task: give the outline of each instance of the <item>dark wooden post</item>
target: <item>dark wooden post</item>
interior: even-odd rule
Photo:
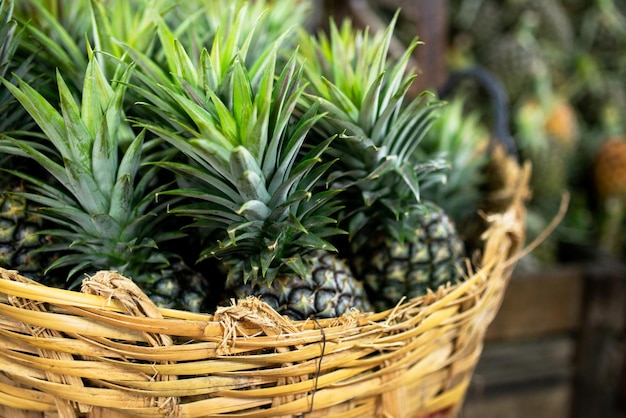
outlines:
[[[582,324],[579,337],[575,368],[575,376],[573,384],[572,409],[572,418],[600,417],[607,418],[619,417],[615,414],[619,408],[624,364],[624,335],[626,296],[626,266],[619,262],[608,260],[596,260],[587,271]]]
[[[338,19],[349,17],[360,27],[368,26],[373,30],[384,30],[388,22],[384,21],[384,17],[377,14],[376,8],[384,8],[392,12],[401,8],[401,18],[406,24],[402,26],[402,30],[409,30],[414,33],[405,34],[411,38],[417,36],[424,44],[417,47],[414,53],[412,65],[416,66],[420,74],[413,84],[411,93],[416,94],[426,89],[434,90],[440,88],[446,80],[448,75],[447,71],[446,54],[448,42],[448,0],[378,0],[374,1],[360,0],[346,0],[340,1],[326,0],[325,5],[326,13]],[[397,56],[403,53],[406,47],[396,36],[391,46],[391,53]]]
[[[328,20],[331,16],[338,21],[350,15],[348,0],[324,0],[323,4],[324,14],[323,20],[322,20],[320,25],[322,29],[328,29]]]
[[[403,17],[414,23],[416,31],[415,35],[425,43],[416,49],[415,56],[421,75],[416,80],[413,86],[413,92],[417,93],[426,89],[440,88],[447,79],[447,67],[446,56],[448,41],[448,0],[378,0],[390,6],[400,7]]]

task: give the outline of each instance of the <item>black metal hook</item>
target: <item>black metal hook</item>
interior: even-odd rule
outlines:
[[[498,77],[486,68],[480,66],[476,66],[461,70],[452,72],[443,86],[438,93],[440,97],[444,98],[449,97],[463,80],[468,79],[472,79],[477,82],[487,96],[493,109],[494,115],[492,131],[493,131],[493,137],[504,146],[508,154],[519,161],[519,155],[516,143],[510,131],[509,123],[510,119],[510,107],[508,94],[502,83]]]

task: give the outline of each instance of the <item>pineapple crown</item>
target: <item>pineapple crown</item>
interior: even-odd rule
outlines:
[[[19,2],[19,6],[15,11],[15,17],[24,29],[28,42],[24,42],[23,47],[26,52],[34,56],[33,63],[34,70],[48,85],[46,90],[41,85],[37,90],[45,96],[52,95],[56,86],[54,72],[57,68],[61,70],[67,83],[70,83],[72,90],[79,91],[81,87],[87,64],[85,35],[90,25],[90,2],[80,1],[75,2],[72,7],[61,7],[55,2],[47,2],[27,0]],[[58,101],[58,96],[53,98]]]
[[[14,9],[14,1],[1,0],[0,5],[0,77],[4,78],[9,74],[14,73],[18,76],[24,78],[26,77],[31,66],[33,54],[24,59],[15,60],[14,57],[22,43],[24,28],[20,26],[13,15]],[[19,129],[28,129],[32,124],[23,108],[16,101],[9,90],[0,85],[0,112],[3,116],[0,122],[0,132],[8,132]]]
[[[304,275],[307,269],[301,256],[315,249],[335,249],[323,238],[340,232],[330,224],[335,223],[331,216],[339,208],[331,200],[336,191],[314,191],[314,187],[332,162],[320,164],[320,157],[332,139],[324,141],[308,150],[304,149],[305,138],[310,130],[321,118],[315,105],[295,123],[292,118],[298,100],[304,88],[301,82],[302,70],[292,55],[275,81],[277,55],[272,54],[256,89],[243,62],[237,59],[232,62],[232,89],[221,98],[211,92],[203,108],[174,92],[170,92],[185,108],[192,109],[194,120],[206,135],[190,130],[192,137],[186,137],[154,125],[146,126],[189,157],[189,162],[164,162],[159,164],[182,176],[190,186],[160,193],[189,199],[193,202],[170,208],[169,213],[193,217],[192,227],[206,228],[218,237],[217,244],[206,248],[199,258],[217,257],[234,264],[243,264],[246,279],[271,281],[285,267]]]
[[[21,55],[27,54],[22,67],[28,66],[29,74],[37,76],[27,80],[37,91],[51,103],[59,101],[56,75],[57,71],[62,74],[70,90],[79,95],[85,83],[83,78],[87,73],[89,55],[84,53],[94,45],[94,49],[115,59],[100,60],[98,64],[108,80],[116,80],[120,76],[117,72],[122,70],[119,61],[130,62],[129,57],[125,55],[125,50],[121,43],[129,44],[146,53],[151,53],[154,42],[154,28],[153,15],[165,12],[165,5],[158,6],[161,2],[148,3],[143,1],[112,0],[105,2],[94,0],[83,0],[74,2],[72,8],[59,7],[57,3],[25,0],[15,10],[15,20],[24,34],[23,39],[19,46]],[[135,135],[130,126],[122,123],[119,128],[120,143],[125,147],[129,145]],[[125,91],[126,107],[140,99],[130,97]],[[14,70],[17,75],[26,80],[26,69],[22,71]],[[10,114],[17,115],[18,111]],[[33,131],[29,128],[24,130]]]
[[[347,175],[360,189],[364,203],[368,206],[378,199],[395,194],[405,196],[407,192],[389,191],[398,184],[397,175],[401,178],[401,188],[408,187],[412,196],[419,200],[419,178],[428,179],[445,166],[444,161],[434,160],[417,164],[413,158],[415,149],[436,117],[436,109],[442,104],[426,91],[405,104],[410,86],[415,77],[407,68],[412,52],[419,43],[417,39],[413,40],[399,59],[389,60],[389,48],[398,15],[397,11],[385,32],[370,35],[369,30],[355,30],[348,19],[339,27],[331,20],[329,37],[321,32],[317,37],[305,32],[300,33],[301,47],[306,79],[311,84],[302,102],[304,108],[316,102],[326,115],[315,128],[323,137],[334,134],[340,134],[330,150],[332,156],[338,159],[337,170],[331,178],[331,182]],[[390,171],[396,175],[385,176]]]
[[[202,114],[198,115],[196,107],[203,108],[213,95],[222,98],[228,106],[232,106],[229,95],[233,88],[233,60],[244,61],[253,86],[258,84],[273,50],[286,39],[288,32],[286,23],[281,34],[277,31],[260,37],[261,27],[272,17],[271,13],[255,15],[249,10],[248,3],[239,1],[227,7],[220,1],[221,6],[193,14],[173,30],[170,22],[155,12],[152,17],[156,27],[157,37],[161,53],[149,54],[129,44],[123,44],[128,55],[137,65],[138,69],[134,75],[133,90],[141,99],[141,106],[135,112],[135,119],[154,121],[156,116],[162,128],[174,131],[195,129],[194,135],[206,135]],[[199,17],[205,17],[209,23],[198,21]],[[190,29],[181,34],[181,27]],[[207,27],[205,31],[197,29]],[[203,48],[206,41],[209,46]],[[222,22],[217,27],[216,21]],[[286,2],[295,0],[280,0]]]
[[[20,31],[16,33],[17,23],[13,18],[13,12],[14,6],[13,1],[2,0],[0,3],[0,38],[2,42],[0,46],[0,76],[5,77],[18,44],[19,38],[21,36]]]
[[[117,61],[131,62],[131,58],[127,54],[127,46],[131,46],[135,49],[151,56],[161,56],[160,51],[157,47],[154,34],[155,30],[155,17],[166,15],[171,12],[171,6],[162,0],[153,2],[144,1],[110,0],[106,2],[89,0],[91,22],[90,38],[96,50],[104,51],[118,60],[109,60],[102,63],[106,75],[113,74],[118,67]],[[175,23],[183,25],[183,21]]]
[[[154,250],[157,243],[180,236],[180,233],[160,232],[156,226],[161,219],[159,207],[154,207],[154,194],[164,186],[152,185],[158,167],[152,166],[139,175],[142,160],[149,157],[145,152],[153,148],[153,143],[144,140],[144,131],[139,134],[122,150],[119,134],[127,124],[123,118],[122,105],[132,66],[127,66],[118,79],[111,83],[107,80],[93,51],[88,49],[89,57],[80,102],[76,101],[64,79],[57,71],[57,81],[60,100],[60,110],[56,109],[38,92],[17,76],[17,86],[3,79],[3,83],[35,120],[43,132],[41,137],[15,139],[6,135],[0,137],[0,151],[32,159],[58,181],[54,184],[17,170],[9,173],[28,181],[32,186],[33,193],[25,192],[24,196],[41,206],[41,215],[62,228],[40,232],[55,236],[55,242],[40,251],[70,251],[55,261],[48,269],[72,266],[69,277],[86,268],[114,268],[137,279],[146,264],[162,266],[167,265],[167,258]]]
[[[214,0],[210,2],[202,0],[182,3],[177,8],[176,12],[180,14],[177,21],[172,22],[170,17],[168,26],[175,29],[174,35],[189,49],[193,47],[198,51],[198,46],[214,44],[216,37],[233,32],[238,35],[232,41],[248,39],[249,44],[246,53],[246,65],[250,66],[260,57],[267,46],[282,38],[294,28],[304,26],[309,15],[312,5],[309,0],[257,0],[253,1],[245,0]]]
[[[289,268],[301,274],[307,271],[301,256],[314,249],[335,249],[323,238],[340,232],[331,225],[335,221],[330,217],[339,207],[330,200],[337,191],[312,191],[315,185],[331,163],[318,164],[322,153],[328,146],[330,139],[323,140],[316,146],[305,148],[305,139],[311,128],[321,119],[316,104],[295,121],[296,104],[303,94],[302,67],[297,62],[295,52],[284,60],[279,52],[284,36],[254,53],[258,57],[247,65],[247,54],[254,36],[244,12],[225,30],[218,28],[211,49],[203,49],[196,55],[191,54],[162,21],[158,26],[160,40],[167,58],[169,74],[159,68],[153,60],[129,48],[129,53],[138,64],[137,79],[140,84],[136,86],[148,100],[147,109],[155,114],[136,121],[139,125],[154,133],[185,156],[184,160],[163,162],[158,165],[178,174],[180,188],[159,193],[184,199],[186,203],[170,207],[169,213],[194,218],[189,227],[204,228],[217,238],[215,245],[208,246],[200,253],[200,258],[217,257],[234,264],[244,259],[246,278],[272,280],[281,269]]]
[[[433,122],[442,103],[427,91],[409,100],[409,88],[415,77],[407,68],[411,55],[420,41],[414,39],[399,59],[390,59],[389,48],[398,16],[397,12],[385,31],[371,35],[368,30],[355,30],[348,19],[339,27],[331,20],[329,35],[322,33],[317,36],[304,32],[300,33],[300,48],[305,70],[305,78],[311,84],[300,103],[304,109],[316,102],[326,115],[316,126],[315,131],[323,138],[333,134],[339,135],[328,151],[328,155],[337,159],[336,169],[328,178],[329,186],[347,190],[342,195],[347,209],[341,217],[347,221],[351,238],[371,222],[375,213],[385,212],[384,219],[406,217],[413,211],[412,206],[420,201],[420,186],[440,182],[445,178],[443,171],[448,166],[445,160],[438,158],[421,161],[415,159],[417,147]],[[364,203],[355,205],[359,201]]]

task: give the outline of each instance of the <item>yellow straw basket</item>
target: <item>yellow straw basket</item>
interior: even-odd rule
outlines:
[[[0,269],[0,417],[334,417],[454,417],[458,413],[482,347],[484,333],[499,308],[505,287],[523,246],[525,207],[529,169],[508,161],[516,167],[494,199],[507,202],[499,211],[483,215],[487,222],[482,249],[472,264],[472,274],[466,281],[404,303],[389,311],[367,314],[355,312],[340,318],[294,322],[281,316],[257,298],[242,299],[234,306],[219,308],[213,316],[156,308],[133,282],[113,272],[100,272],[85,281],[81,292],[50,288],[21,277],[18,272]]]

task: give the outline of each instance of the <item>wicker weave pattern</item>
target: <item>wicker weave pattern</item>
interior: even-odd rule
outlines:
[[[82,292],[52,289],[26,279],[14,271],[0,270],[0,417],[113,417],[130,416],[153,417],[406,417],[444,417],[457,415],[482,347],[484,332],[499,308],[502,296],[524,238],[524,203],[529,172],[526,166],[516,177],[507,211],[490,215],[479,269],[465,282],[407,302],[389,311],[372,314],[353,313],[335,319],[294,322],[282,317],[256,298],[241,300],[234,306],[220,308],[213,316],[159,309],[129,280],[113,272],[100,272],[84,282]]]

